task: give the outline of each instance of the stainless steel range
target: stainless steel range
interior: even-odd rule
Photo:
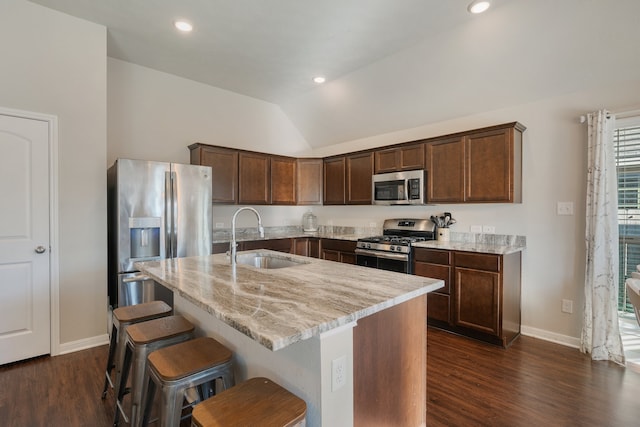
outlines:
[[[417,242],[435,239],[435,225],[430,219],[386,219],[383,225],[383,235],[362,238],[357,241],[356,254],[356,264],[396,272],[412,273],[413,258],[412,244]]]

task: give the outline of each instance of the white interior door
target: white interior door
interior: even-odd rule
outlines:
[[[49,195],[49,124],[45,121],[0,114],[0,226],[0,365],[44,354],[50,353],[50,272]]]

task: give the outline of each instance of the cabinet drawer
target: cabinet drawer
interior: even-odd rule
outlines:
[[[415,248],[415,260],[420,261],[438,264],[449,265],[451,264],[451,252],[446,250],[442,250],[419,248]]]
[[[455,263],[456,267],[461,267],[487,271],[500,272],[500,262],[501,256],[499,255],[484,254],[467,252],[455,252]]]
[[[324,249],[340,251],[347,252],[354,252],[356,248],[356,242],[352,241],[333,239],[321,239],[321,247],[324,251]]]
[[[443,288],[437,290],[438,293],[448,294],[450,293],[450,289],[451,267],[443,265],[420,262],[414,262],[414,274],[419,276],[426,277],[443,280],[445,283]]]
[[[228,242],[225,242],[221,243],[214,243],[212,246],[212,254],[226,253],[230,248],[230,243]]]
[[[270,239],[266,240],[246,241],[241,243],[242,250],[248,250],[265,249],[288,253],[291,253],[292,239],[286,238],[284,239]]]

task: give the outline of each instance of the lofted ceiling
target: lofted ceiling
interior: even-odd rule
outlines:
[[[610,78],[634,79],[640,65],[638,55],[624,54],[623,67],[611,71],[624,52],[636,51],[640,39],[635,19],[640,15],[640,0],[492,0],[492,8],[482,15],[470,15],[466,9],[471,0],[29,0],[38,4],[107,26],[108,56],[201,82],[279,105],[314,148],[521,103],[583,88]],[[189,34],[180,34],[173,28],[173,20],[187,18],[196,28]],[[327,82],[319,86],[311,81],[316,74],[326,76]],[[601,56],[594,61],[588,58],[595,49]]]

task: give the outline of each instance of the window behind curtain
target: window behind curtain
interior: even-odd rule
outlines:
[[[625,285],[625,281],[640,263],[640,121],[638,117],[635,121],[623,119],[618,121],[614,134],[614,139],[616,150],[616,160],[618,183],[618,213],[619,235],[619,254],[620,258],[619,267],[619,296],[618,307],[620,311],[633,312],[632,307],[628,300]]]

